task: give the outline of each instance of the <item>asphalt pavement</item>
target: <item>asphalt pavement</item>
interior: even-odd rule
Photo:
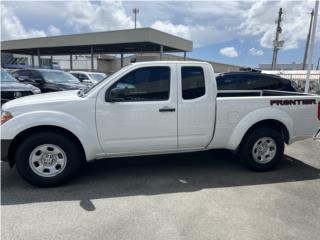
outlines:
[[[1,212],[1,239],[45,240],[43,239],[66,240],[96,239],[119,240],[139,239],[150,240],[163,239],[167,240],[176,239],[234,239],[238,240],[245,239],[295,239],[312,240],[319,239],[320,233],[320,141],[307,140],[287,147],[284,159],[276,170],[263,173],[252,172],[244,169],[231,152],[219,150],[207,152],[175,155],[101,160],[88,164],[83,172],[74,180],[67,185],[55,188],[36,188],[23,181],[18,175],[15,168],[10,169],[6,163],[1,162]]]

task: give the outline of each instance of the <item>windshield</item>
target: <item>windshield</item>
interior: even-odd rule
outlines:
[[[80,83],[80,81],[75,77],[72,74],[61,71],[41,71],[42,74],[45,80],[45,81],[49,82],[60,83]]]
[[[106,81],[110,78],[110,76],[114,75],[112,74],[109,75],[102,80],[104,81],[100,81],[96,84],[83,90],[83,95],[87,94],[87,93],[97,86]]]
[[[89,77],[92,79],[96,81],[100,81],[106,77],[106,75],[102,73],[91,73],[87,75],[91,76]]]
[[[9,73],[3,70],[1,70],[1,82],[17,82],[17,80]]]
[[[83,93],[79,94],[83,96],[85,95],[93,89],[100,85],[100,84],[109,80],[109,78],[120,71],[124,70],[122,71],[124,71],[131,66],[133,65],[130,64],[126,66],[113,73],[109,75],[101,81],[91,87],[87,88],[81,92]]]

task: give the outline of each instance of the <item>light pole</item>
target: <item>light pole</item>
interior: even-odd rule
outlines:
[[[139,9],[138,8],[134,8],[132,11],[134,14],[134,28],[136,29],[137,13],[138,14],[139,13]]]
[[[276,31],[275,40],[273,42],[273,47],[274,45],[272,60],[271,70],[275,70],[276,66],[277,58],[277,56],[279,49],[283,47],[284,41],[279,41],[279,36],[282,31],[281,25],[282,17],[283,11],[282,13],[282,8],[279,9],[277,24],[277,28]]]
[[[305,87],[305,93],[307,93],[309,92],[310,76],[312,61],[314,53],[314,48],[316,36],[317,22],[318,13],[319,7],[319,1],[317,0],[315,2],[314,15],[314,19],[312,27],[311,38],[310,48],[307,55],[308,57],[306,82]]]
[[[306,65],[308,52],[310,40],[311,32],[313,24],[313,20],[314,10],[311,11],[311,16],[309,29],[306,41],[305,51],[303,61],[303,65],[302,70],[305,70],[306,69]]]

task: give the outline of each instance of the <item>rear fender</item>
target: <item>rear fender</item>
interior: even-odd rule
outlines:
[[[292,118],[286,112],[279,109],[271,108],[262,108],[249,113],[239,121],[229,139],[227,144],[227,148],[229,149],[233,149],[233,150],[237,149],[248,130],[254,125],[262,121],[267,120],[274,120],[279,122],[283,124],[287,129],[289,134],[289,138],[292,136],[294,124]]]

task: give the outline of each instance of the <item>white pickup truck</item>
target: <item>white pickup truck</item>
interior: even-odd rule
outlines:
[[[40,186],[50,186],[62,184],[79,171],[81,165],[86,161],[115,157],[134,156],[199,151],[222,148],[232,150],[238,154],[240,159],[248,168],[259,171],[271,170],[282,158],[285,144],[312,137],[319,138],[320,116],[320,96],[296,93],[269,91],[217,91],[215,76],[211,65],[201,62],[161,61],[136,63],[125,67],[86,91],[67,91],[30,96],[8,102],[2,106],[1,129],[2,160],[7,160],[11,166],[15,165],[20,175],[29,183]]]

